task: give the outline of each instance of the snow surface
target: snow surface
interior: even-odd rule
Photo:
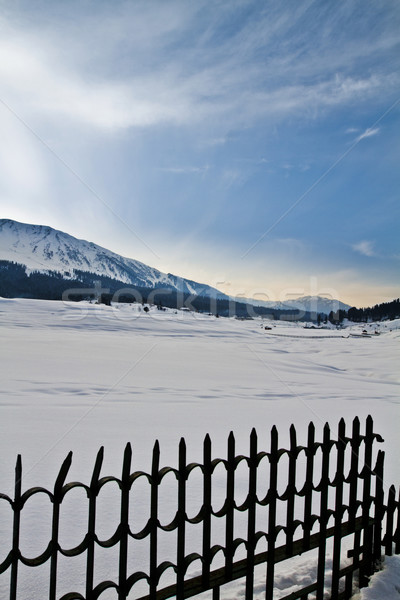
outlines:
[[[330,422],[334,436],[339,419],[344,416],[350,432],[352,418],[359,416],[362,426],[368,413],[373,417],[375,430],[384,437],[386,487],[400,482],[399,442],[399,358],[400,320],[380,325],[381,336],[349,337],[350,331],[361,333],[362,326],[342,330],[304,329],[300,323],[267,322],[273,329],[265,331],[266,322],[217,318],[183,311],[151,311],[146,315],[140,305],[107,306],[20,299],[0,299],[2,381],[0,435],[0,491],[12,495],[15,458],[21,452],[23,461],[23,490],[36,485],[52,488],[63,459],[71,449],[75,452],[68,481],[78,480],[89,483],[97,449],[105,445],[105,460],[101,475],[118,475],[121,470],[123,450],[129,440],[133,447],[133,469],[150,470],[151,450],[156,437],[161,443],[161,465],[176,465],[179,438],[184,435],[188,448],[188,462],[202,460],[202,442],[207,432],[213,441],[213,456],[226,457],[226,438],[233,429],[237,442],[237,452],[247,454],[251,427],[257,427],[260,449],[268,450],[270,428],[277,425],[280,445],[288,448],[288,430],[291,423],[296,425],[299,443],[305,443],[307,423],[314,420],[320,440],[324,423]],[[33,497],[25,506],[22,519],[22,550],[28,557],[40,554],[48,544],[51,521],[49,503],[43,498]],[[76,491],[65,499],[60,541],[65,548],[78,545],[86,528],[87,511],[83,493]],[[313,563],[308,553],[277,568],[276,599],[314,580]],[[20,599],[39,598],[48,578],[48,564],[38,568],[20,567]],[[97,511],[101,538],[111,536],[120,517],[114,489],[106,489]],[[60,559],[60,594],[82,587],[83,564],[80,558]],[[96,553],[96,581],[115,576],[117,559],[109,549]],[[167,499],[176,497],[176,485],[168,478],[160,494],[165,500],[159,511],[163,524],[172,517]],[[11,518],[5,502],[0,502],[0,538],[11,541]],[[134,524],[147,515],[148,489],[143,489],[143,497],[136,498]],[[187,490],[193,516],[201,504],[198,479]],[[223,598],[243,598],[243,582],[236,582],[227,589]],[[171,558],[170,539],[159,538],[161,560]],[[256,588],[261,599],[265,567],[256,571]],[[216,506],[224,500],[223,476],[213,498]],[[0,577],[0,595],[7,596],[9,573]],[[245,494],[246,480],[238,474],[238,494]],[[146,559],[143,545],[133,568]],[[195,529],[189,536],[195,552],[198,539]],[[11,546],[1,543],[0,563]],[[399,599],[396,595],[384,595],[385,600]],[[116,598],[111,593],[101,598]]]
[[[353,596],[352,600],[399,600],[400,596],[400,555],[385,558],[382,570],[376,573],[371,577],[368,587],[363,589],[358,593]]]

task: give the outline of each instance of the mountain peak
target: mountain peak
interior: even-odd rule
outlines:
[[[164,273],[137,260],[124,257],[94,243],[76,238],[66,233],[45,225],[35,225],[17,222],[10,219],[0,219],[0,259],[14,262],[24,265],[28,271],[39,271],[44,272],[55,271],[72,278],[75,271],[84,271],[118,280],[128,285],[151,288],[158,287],[164,287],[185,293],[227,299],[226,295],[208,285],[199,283],[171,274]]]

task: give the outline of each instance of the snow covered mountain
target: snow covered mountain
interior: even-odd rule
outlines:
[[[60,272],[66,279],[73,279],[76,271],[83,271],[93,273],[100,276],[106,276],[121,281],[129,285],[152,288],[157,287],[166,287],[180,292],[221,299],[229,299],[226,295],[212,287],[171,274],[166,274],[139,261],[123,257],[91,242],[80,240],[70,235],[47,226],[26,224],[7,219],[0,219],[0,259],[15,262],[26,266],[28,272],[37,271],[45,273],[51,271]]]
[[[286,306],[293,307],[306,312],[322,313],[329,314],[330,311],[343,310],[348,310],[351,306],[338,300],[331,298],[320,296],[304,296],[285,302]]]
[[[303,296],[297,298],[288,300],[284,302],[280,301],[259,301],[246,298],[245,301],[251,304],[268,308],[283,310],[297,309],[303,312],[314,313],[323,313],[327,315],[332,311],[343,310],[348,310],[351,306],[333,298],[321,296]]]
[[[167,288],[188,294],[229,301],[229,296],[210,286],[177,276],[170,273],[166,274],[137,260],[123,257],[94,243],[78,239],[66,233],[47,226],[26,224],[8,219],[0,219],[0,260],[10,261],[24,265],[28,273],[34,271],[45,273],[50,271],[60,273],[65,279],[74,280],[80,270],[100,276],[109,277],[129,285],[148,288]],[[322,313],[329,314],[330,310],[349,309],[349,306],[337,300],[318,296],[306,296],[286,302],[258,301],[249,298],[231,298],[237,301],[273,309],[288,310],[295,308],[305,312]]]

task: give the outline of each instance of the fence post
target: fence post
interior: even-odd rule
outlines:
[[[295,485],[296,481],[296,463],[298,452],[297,448],[296,433],[293,423],[290,428],[290,443],[289,458],[288,481],[286,490],[287,496],[286,527],[286,552],[287,556],[291,556],[293,551],[294,523],[294,510],[296,489]]]
[[[387,508],[386,528],[385,539],[385,556],[392,556],[393,552],[393,534],[394,514],[396,505],[395,494],[395,488],[393,484],[389,490]]]
[[[235,458],[235,439],[232,431],[230,433],[228,439],[228,454],[226,466],[227,470],[226,512],[225,550],[225,573],[226,581],[229,581],[232,575],[233,555],[234,520],[234,510],[235,506],[234,495],[235,467],[236,469]]]
[[[98,482],[104,454],[104,447],[101,447],[97,455],[89,489],[89,504],[88,525],[87,542],[88,540],[87,557],[86,580],[86,598],[89,598],[93,590],[94,568],[95,538],[96,503],[98,492]]]
[[[211,552],[210,553],[211,541],[211,478],[212,474],[211,453],[211,440],[208,434],[205,437],[203,445],[203,508],[204,512],[203,525],[202,554],[203,558],[202,569],[202,584],[204,588],[208,587],[210,578]]]
[[[398,554],[400,553],[400,489],[399,487],[399,491],[397,503],[397,525],[396,530],[394,534],[395,549],[395,553]]]
[[[371,485],[372,463],[372,447],[374,440],[372,416],[368,415],[366,422],[366,432],[364,440],[365,448],[365,452],[364,465],[362,470],[363,486],[362,511],[362,520],[363,540],[362,544],[363,558],[360,564],[359,577],[359,588],[364,587],[368,585],[368,577],[373,573],[373,554],[372,550],[373,538],[373,529],[369,523],[371,500]]]
[[[359,449],[361,441],[360,434],[360,423],[358,417],[354,418],[352,427],[351,448],[351,462],[348,480],[350,486],[349,499],[349,527],[351,532],[354,532],[355,526],[356,516],[359,504],[357,497],[358,473]],[[357,566],[359,562],[360,536],[360,531],[354,533],[353,554],[353,565]],[[352,594],[353,573],[351,570],[346,577],[345,591],[346,597],[350,598]]]
[[[150,522],[150,600],[155,600],[157,591],[158,580],[157,571],[157,553],[158,531],[158,503],[159,469],[160,449],[158,440],[154,444],[153,452],[151,476],[151,499]]]
[[[11,569],[10,594],[10,600],[16,600],[17,587],[18,564],[20,553],[19,546],[20,524],[20,514],[22,509],[21,504],[22,471],[22,462],[21,455],[18,455],[16,463],[15,472],[14,501],[12,506],[14,511],[13,520],[13,555]]]
[[[349,479],[350,486],[349,509],[349,519],[350,529],[354,531],[356,515],[358,507],[357,495],[358,479],[358,472],[359,450],[361,441],[360,432],[360,423],[357,416],[353,421],[353,425],[351,443],[351,453],[352,451]]]
[[[318,561],[317,572],[317,579],[316,600],[323,600],[324,593],[325,571],[326,545],[326,535],[328,516],[328,509],[329,469],[329,459],[331,446],[330,441],[330,429],[327,422],[324,427],[322,449],[322,474],[320,484],[320,510],[319,523],[320,521],[319,534]]]
[[[246,591],[246,600],[252,600],[253,596],[254,580],[254,566],[255,544],[256,511],[257,499],[256,493],[257,475],[257,435],[255,429],[252,429],[250,440],[249,474],[248,511],[247,551]]]
[[[271,431],[271,445],[269,457],[270,465],[270,482],[268,494],[269,498],[268,532],[267,537],[268,542],[267,549],[267,562],[266,585],[266,600],[273,600],[275,560],[276,526],[276,513],[277,491],[277,476],[279,456],[278,453],[278,432],[274,425]]]
[[[55,600],[56,596],[57,574],[57,565],[59,546],[58,542],[59,526],[59,518],[60,506],[63,498],[62,489],[66,477],[72,462],[72,452],[69,453],[62,465],[54,486],[53,499],[52,537],[51,542],[51,548],[50,581],[49,600]]]
[[[304,521],[303,528],[304,532],[303,539],[303,545],[304,551],[309,550],[310,546],[310,540],[312,525],[311,513],[312,509],[313,479],[314,460],[315,452],[315,426],[311,421],[308,427],[308,437],[306,453],[307,458],[306,467],[306,479],[304,487],[305,492],[304,505]]]
[[[179,444],[179,463],[178,470],[179,474],[178,485],[178,517],[177,540],[177,592],[176,596],[177,600],[184,600],[184,594],[185,560],[185,538],[186,516],[186,446],[185,441],[182,437]]]
[[[126,600],[127,596],[126,582],[127,576],[128,537],[129,535],[129,495],[131,483],[130,482],[130,477],[132,453],[132,449],[129,442],[125,447],[123,462],[121,481],[121,501],[120,524],[120,535],[119,570],[118,594],[119,600]]]
[[[337,464],[335,480],[336,491],[335,496],[335,514],[334,533],[333,552],[332,573],[331,596],[331,600],[337,600],[339,591],[339,577],[341,553],[341,533],[343,513],[343,495],[344,473],[344,459],[346,446],[345,433],[345,423],[343,417],[339,423],[338,430],[337,453]]]
[[[379,449],[377,457],[376,465],[374,470],[376,482],[375,497],[374,524],[373,558],[375,562],[380,561],[382,556],[382,522],[384,515],[384,497],[383,486],[384,464],[384,452]]]

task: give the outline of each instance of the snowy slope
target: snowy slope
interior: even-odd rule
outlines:
[[[340,309],[343,310],[348,310],[351,306],[333,298],[318,296],[303,296],[286,302],[287,305],[306,311],[311,312],[324,313],[328,314],[331,310],[335,311]]]
[[[0,219],[0,260],[6,260],[15,262],[25,265],[29,271],[57,271],[69,278],[73,278],[75,270],[85,271],[119,280],[127,284],[145,287],[168,287],[185,293],[227,299],[226,295],[207,285],[199,283],[171,274],[165,274],[136,260],[123,257],[91,242],[80,240],[70,235],[47,226],[26,224],[6,219]]]
[[[317,296],[303,296],[297,298],[288,300],[283,302],[279,301],[266,301],[252,302],[255,304],[262,306],[284,310],[292,309],[294,308],[304,312],[319,313],[323,313],[328,314],[332,311],[343,310],[348,310],[351,306],[331,297]]]

